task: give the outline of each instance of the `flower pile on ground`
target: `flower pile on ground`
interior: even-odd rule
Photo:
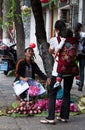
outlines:
[[[57,100],[56,101],[56,107],[55,111],[56,113],[60,113],[60,112],[62,101],[61,99]],[[78,112],[79,111],[77,105],[74,103],[70,103],[70,112]]]

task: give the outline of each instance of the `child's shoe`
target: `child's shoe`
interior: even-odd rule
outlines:
[[[62,85],[61,84],[60,82],[56,82],[53,87],[54,88],[56,88]]]
[[[76,85],[80,86],[81,82],[80,80],[76,80]]]

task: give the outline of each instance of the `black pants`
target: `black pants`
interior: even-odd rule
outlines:
[[[79,56],[79,63],[80,75],[80,80],[81,82],[80,87],[83,87],[84,85],[84,74],[85,62],[85,55],[83,56]]]
[[[60,117],[65,119],[69,119],[70,105],[70,90],[71,90],[74,77],[72,76],[67,76],[69,77],[64,77],[63,88],[64,86],[64,91],[63,100],[60,113]],[[49,98],[48,111],[48,115],[47,119],[52,120],[56,119],[55,118],[55,110],[56,96],[58,89],[59,88],[53,88],[53,86],[56,81],[56,77],[52,76],[51,81],[51,85],[50,83],[48,94],[49,94]]]

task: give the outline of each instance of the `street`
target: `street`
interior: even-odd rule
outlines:
[[[56,124],[54,125],[48,125],[50,124],[45,125],[40,123],[40,119],[45,118],[43,117],[19,117],[15,118],[8,116],[0,116],[0,130],[85,130],[85,114],[80,114],[82,115],[70,116],[70,119],[68,123],[62,123],[56,120]],[[0,72],[0,109],[1,109],[7,106],[10,106],[16,99],[12,86],[12,85],[14,78],[15,77],[8,77],[3,74],[3,72]],[[71,93],[73,94],[77,94],[75,95],[81,96],[85,95],[85,87],[82,92],[80,92],[77,90],[77,86],[75,84],[75,80],[73,86]]]

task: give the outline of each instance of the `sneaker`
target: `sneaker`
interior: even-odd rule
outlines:
[[[53,88],[57,88],[57,87],[61,86],[61,83],[59,82],[54,84]]]

